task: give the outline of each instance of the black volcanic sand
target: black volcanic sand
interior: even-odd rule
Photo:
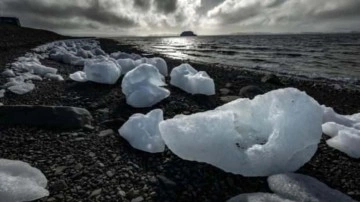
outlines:
[[[0,127],[0,158],[21,160],[29,163],[43,172],[49,181],[48,186],[50,196],[39,201],[130,201],[134,199],[148,201],[224,201],[240,193],[259,192],[269,192],[265,178],[251,178],[230,174],[206,164],[181,160],[169,151],[159,154],[149,154],[134,149],[124,140],[116,134],[101,137],[97,135],[102,131],[111,128],[116,131],[128,117],[137,112],[144,113],[156,108],[163,109],[165,118],[170,118],[180,113],[194,113],[208,110],[222,104],[219,96],[211,98],[192,96],[168,85],[172,96],[151,108],[137,109],[127,106],[124,96],[121,92],[120,81],[114,85],[103,85],[92,83],[77,83],[69,80],[68,74],[78,70],[78,68],[44,59],[43,64],[57,68],[59,72],[66,80],[62,82],[46,81],[36,82],[36,88],[33,92],[21,96],[8,93],[0,101],[4,104],[66,105],[87,108],[94,116],[93,129],[89,128],[75,131],[65,131],[26,127]],[[267,91],[285,87],[295,87],[305,91],[321,103],[333,107],[341,113],[352,114],[360,111],[359,92],[355,90],[347,89],[336,90],[332,85],[326,82],[305,81],[294,79],[282,78],[284,85],[265,84],[260,81],[262,75],[240,70],[213,65],[191,64],[197,69],[207,71],[215,81],[218,90],[227,86],[230,91],[229,95],[237,95],[241,88],[248,85],[257,85]],[[315,177],[330,186],[348,194],[355,199],[360,199],[360,161],[349,157],[342,153],[327,146],[323,139],[315,156],[297,172]],[[11,40],[29,40],[29,46],[12,46],[5,52],[0,52],[0,70],[5,69],[4,65],[40,43],[48,42],[63,37],[43,31],[41,41],[32,43],[33,38],[25,38],[14,36]],[[120,45],[112,40],[101,39],[101,46],[108,53],[120,51],[142,52],[129,46]],[[119,118],[119,123],[108,126],[101,124],[104,120]],[[166,58],[170,68],[179,65],[182,61]],[[0,77],[0,82],[5,79]],[[0,30],[0,36],[4,34]]]

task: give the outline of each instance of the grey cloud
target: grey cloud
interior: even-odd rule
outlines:
[[[76,18],[78,18],[103,24],[108,25],[127,27],[135,26],[136,24],[134,21],[126,17],[110,12],[109,6],[112,4],[104,4],[97,0],[87,0],[87,3],[91,6],[81,6],[75,3],[73,4],[63,4],[52,1],[51,2],[42,0],[5,0],[2,6],[6,12],[15,14],[16,15],[20,15],[24,18],[31,17],[29,18],[37,19],[41,18],[40,23],[52,25],[56,20],[60,22]],[[74,25],[66,25],[66,23],[55,23],[69,28]],[[92,24],[90,23],[82,23],[85,24]]]
[[[166,14],[173,13],[175,10],[176,12],[177,6],[177,2],[178,4],[177,0],[154,0],[154,4],[157,10],[158,11]]]
[[[151,0],[134,0],[134,6],[143,10],[149,10],[149,9],[151,5]]]

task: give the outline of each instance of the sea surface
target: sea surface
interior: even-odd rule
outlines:
[[[313,78],[324,78],[344,81],[360,85],[360,34],[299,34],[295,35],[248,35],[226,36],[175,37],[128,37],[116,38],[120,43],[134,45],[143,50],[150,53],[160,53],[172,58],[212,64],[216,63],[227,65],[258,71],[267,71],[282,74],[303,76]]]

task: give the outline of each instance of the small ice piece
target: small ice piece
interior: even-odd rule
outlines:
[[[124,75],[128,72],[135,68],[136,67],[135,65],[135,61],[131,59],[118,59],[117,62],[121,67],[122,73]]]
[[[40,76],[32,74],[33,73],[27,72],[25,73],[23,73],[18,76],[21,76],[25,81],[27,80],[31,80],[42,81],[42,78]]]
[[[57,69],[49,67],[43,65],[39,62],[34,61],[30,62],[23,61],[21,62],[17,62],[13,63],[13,65],[15,69],[24,70],[31,72],[37,75],[43,76],[48,73],[52,73],[55,74],[57,73]]]
[[[280,173],[295,171],[309,161],[315,153],[321,137],[322,109],[316,101],[305,93],[293,88],[287,88],[270,92],[256,97],[252,100],[246,99],[239,99],[219,107],[214,110],[186,116],[180,116],[160,122],[160,131],[166,145],[173,153],[186,160],[205,162],[231,173],[247,176],[267,176]]]
[[[110,54],[111,57],[117,60],[120,59],[132,59],[132,56],[130,54],[121,52],[119,51],[120,52],[115,52]]]
[[[94,56],[95,55],[99,55],[103,56],[107,55],[102,49],[98,47],[99,48],[95,48],[93,51]]]
[[[86,73],[82,71],[78,71],[74,73],[69,75],[70,79],[71,79],[78,82],[84,82],[88,81],[86,75]]]
[[[136,114],[132,115],[129,119],[119,130],[119,134],[129,142],[131,146],[135,148],[146,152],[153,153],[157,153],[165,151],[165,146],[164,142],[161,137],[159,130],[159,124],[163,119],[163,111],[160,109],[156,109],[145,115],[141,114]]]
[[[326,141],[326,142],[329,146],[347,154],[349,156],[353,158],[360,158],[360,130],[354,128],[348,127],[333,122],[329,122],[322,125],[322,127],[323,133],[331,137],[333,137]]]
[[[48,73],[48,74],[45,75],[45,78],[56,81],[63,81],[64,79],[61,75]]]
[[[1,89],[0,92],[0,98],[3,98],[5,95],[5,91],[6,93],[5,89]]]
[[[8,77],[15,77],[16,76],[14,72],[12,72],[14,71],[10,69],[6,69],[3,73],[2,71],[2,75]]]
[[[16,94],[21,95],[25,94],[29,92],[30,92],[35,89],[35,85],[33,83],[27,82],[20,82],[15,85],[8,87],[8,90]]]
[[[150,107],[154,105],[164,99],[168,97],[171,93],[166,89],[160,86],[167,86],[163,81],[163,76],[159,72],[157,68],[152,65],[148,64],[142,64],[137,67],[126,74],[123,79],[122,84],[122,92],[125,94],[127,103],[132,106],[140,108],[146,107]]]
[[[331,108],[323,106],[324,113],[323,118],[323,123],[322,127],[323,133],[331,137],[330,139],[325,142],[330,146],[345,153],[349,156],[353,158],[360,158],[360,114],[348,115],[342,115],[338,114]]]
[[[187,64],[183,64],[174,68],[170,74],[171,78],[171,79],[170,83],[174,86],[175,86],[191,94],[195,94],[214,95],[215,93],[215,85],[213,79],[211,79],[207,73],[203,71],[198,72],[198,71],[194,69],[191,65]]]
[[[121,74],[121,68],[116,61],[104,57],[102,58],[95,59],[93,60],[89,60],[85,62],[84,72],[85,72],[87,80],[99,83],[106,84],[115,84],[119,78]]]
[[[263,193],[259,192],[261,193],[242,194],[241,194],[230,199],[226,202],[298,202],[287,199],[283,198],[275,194],[267,193]]]
[[[299,174],[291,173],[286,174],[280,174],[271,176],[267,179],[270,189],[276,194],[282,197],[292,200],[296,201],[319,202],[356,202],[348,196],[336,190],[329,187],[325,184],[312,177]]]
[[[153,57],[155,58],[151,58],[146,61],[148,62],[146,63],[151,64],[156,67],[163,76],[168,76],[168,67],[166,62],[163,58],[157,57]]]
[[[32,201],[49,195],[49,191],[44,188],[47,186],[47,180],[43,173],[39,170],[35,168],[24,162],[4,159],[0,159],[0,202],[9,202]]]

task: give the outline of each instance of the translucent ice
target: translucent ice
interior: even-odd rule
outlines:
[[[316,101],[305,93],[293,88],[287,88],[274,91],[256,97],[252,100],[246,99],[239,99],[224,105],[214,110],[187,116],[180,116],[160,122],[160,131],[165,143],[171,151],[183,159],[208,163],[229,172],[246,176],[265,176],[285,172],[295,171],[311,159],[315,153],[321,137],[322,109]]]
[[[166,62],[163,58],[157,57],[152,58],[148,59],[147,63],[150,64],[151,64],[156,67],[163,76],[167,76],[168,74],[168,67]]]
[[[324,111],[324,115],[323,120],[324,124],[322,126],[323,133],[331,137],[330,139],[326,141],[329,146],[341,151],[345,153],[349,156],[355,158],[360,158],[360,114],[356,114],[348,116],[338,114],[331,108],[323,107]]]
[[[45,75],[45,78],[56,81],[63,81],[64,79],[61,75],[48,73],[48,74]]]
[[[165,148],[165,144],[161,137],[159,130],[159,124],[163,119],[163,112],[160,108],[152,111],[145,115],[141,114],[136,114],[132,115],[129,119],[119,130],[119,134],[129,142],[134,148],[147,152],[154,153],[163,152]]]
[[[199,72],[192,67],[191,65],[187,64],[183,64],[174,68],[172,71],[170,75],[171,79],[170,83],[175,86],[189,93],[194,94],[214,95],[215,93],[215,85],[213,79],[210,78],[206,72],[201,71]]]
[[[170,93],[167,89],[160,87],[167,85],[163,81],[163,76],[159,72],[157,68],[152,65],[148,64],[143,64],[128,72],[124,77],[122,83],[122,91],[125,95],[128,104],[134,107],[150,107],[154,105],[164,99],[168,97]]]
[[[117,61],[120,66],[121,66],[122,74],[124,75],[128,72],[135,68],[136,67],[135,64],[134,60],[130,59],[118,59]]]
[[[278,195],[285,198],[296,201],[319,202],[354,202],[350,197],[340,192],[329,187],[323,183],[312,177],[293,173],[287,174],[281,174],[268,177],[268,183],[271,190]]]
[[[275,194],[265,193],[252,193],[250,194],[241,194],[228,200],[227,202],[297,202],[291,200],[285,199]]]
[[[41,171],[37,169],[32,167],[28,164],[24,162],[2,159],[0,159],[0,202],[11,202],[30,201],[38,199],[49,195],[49,192],[45,188],[47,184],[47,180]]]
[[[262,193],[242,194],[232,198],[227,202],[356,202],[348,196],[340,192],[329,187],[323,183],[312,177],[299,174],[291,173],[286,174],[281,174],[275,175],[268,177],[267,181],[270,188],[274,193]]]
[[[116,61],[112,60],[109,58],[100,58],[102,59],[88,60],[85,64],[84,71],[86,75],[87,80],[99,83],[108,84],[115,84],[119,78],[121,74],[121,66],[120,68]]]
[[[33,83],[29,82],[17,82],[16,84],[9,87],[8,86],[8,90],[16,94],[22,95],[27,93],[35,89],[35,85]]]
[[[70,79],[71,79],[78,82],[86,82],[87,80],[87,78],[85,72],[81,71],[78,71],[74,73],[69,75]]]
[[[6,70],[2,72],[2,76],[3,75],[7,77],[15,77],[15,72],[14,74],[13,70],[9,69],[6,69]]]

